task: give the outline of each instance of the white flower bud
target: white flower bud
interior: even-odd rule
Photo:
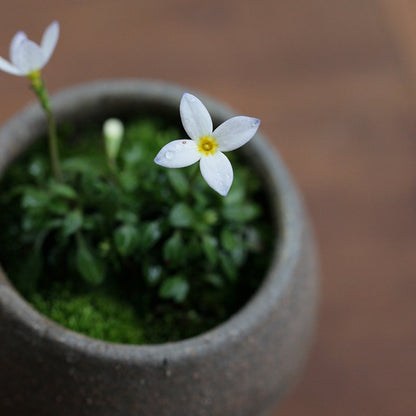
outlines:
[[[105,146],[107,155],[110,160],[114,160],[118,155],[124,132],[124,127],[122,122],[118,119],[114,118],[110,118],[105,121],[103,125],[103,133],[105,142]]]

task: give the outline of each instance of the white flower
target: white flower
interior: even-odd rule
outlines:
[[[208,185],[220,194],[226,196],[233,182],[233,170],[230,162],[223,152],[234,150],[248,142],[255,134],[260,124],[260,119],[242,116],[236,116],[224,122],[213,131],[213,126],[211,118],[206,108],[198,98],[186,92],[181,99],[180,108],[180,113],[183,126],[191,140],[174,140],[163,147],[154,160],[157,164],[165,167],[178,168],[191,165],[199,160],[201,173]]]
[[[10,44],[10,62],[6,61],[4,58],[0,57],[0,70],[19,76],[29,76],[41,70],[49,60],[55,48],[59,35],[59,26],[58,22],[54,21],[46,29],[42,38],[41,44],[39,45],[28,39],[26,35],[23,31],[19,31],[13,38]]]

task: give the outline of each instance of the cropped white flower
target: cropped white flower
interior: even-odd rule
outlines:
[[[198,98],[186,92],[181,99],[180,108],[180,113],[183,126],[187,134],[193,140],[174,140],[163,147],[155,158],[155,163],[165,167],[178,168],[191,165],[199,160],[201,173],[208,185],[223,196],[227,195],[233,181],[233,170],[230,162],[223,152],[234,150],[248,142],[255,134],[260,124],[260,119],[242,116],[236,116],[224,122],[213,131],[213,126],[211,118],[206,108]]]
[[[41,44],[39,45],[28,39],[26,35],[23,31],[19,31],[13,38],[10,44],[10,62],[6,61],[4,58],[0,57],[0,70],[19,76],[30,76],[41,70],[49,60],[55,48],[59,35],[59,26],[58,22],[54,21],[46,29],[42,38]]]

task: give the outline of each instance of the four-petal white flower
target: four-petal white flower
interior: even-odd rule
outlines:
[[[185,93],[181,99],[180,108],[180,113],[183,126],[191,140],[174,140],[163,147],[154,160],[158,165],[171,168],[178,168],[188,166],[200,160],[200,171],[207,184],[220,194],[226,196],[233,182],[233,170],[230,162],[223,152],[235,150],[249,141],[255,135],[260,123],[260,119],[242,116],[236,116],[224,122],[213,131],[213,125],[209,112],[200,100],[191,94]]]
[[[0,70],[19,76],[30,76],[39,71],[44,67],[49,60],[55,48],[59,35],[59,23],[54,20],[46,29],[43,35],[40,46],[29,39],[23,31],[19,31],[13,38],[10,44],[10,62],[1,57],[0,58]]]

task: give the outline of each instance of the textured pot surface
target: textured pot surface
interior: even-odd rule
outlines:
[[[317,275],[314,246],[307,218],[296,190],[282,163],[261,135],[257,134],[245,148],[245,152],[264,181],[274,216],[274,227],[280,229],[273,260],[261,286],[244,308],[220,326],[200,336],[180,342],[153,346],[137,346],[114,344],[91,339],[63,328],[39,314],[21,298],[0,268],[0,415],[64,415],[223,416],[267,416],[298,374],[304,361],[314,327],[316,303]],[[73,88],[56,95],[52,102],[59,123],[68,120],[76,122],[126,114],[157,113],[179,122],[178,108],[183,89],[162,83],[130,80],[101,82]],[[0,174],[34,140],[45,134],[45,120],[38,106],[31,106],[13,119],[0,130]],[[234,115],[229,109],[207,98],[202,97],[216,124]]]

